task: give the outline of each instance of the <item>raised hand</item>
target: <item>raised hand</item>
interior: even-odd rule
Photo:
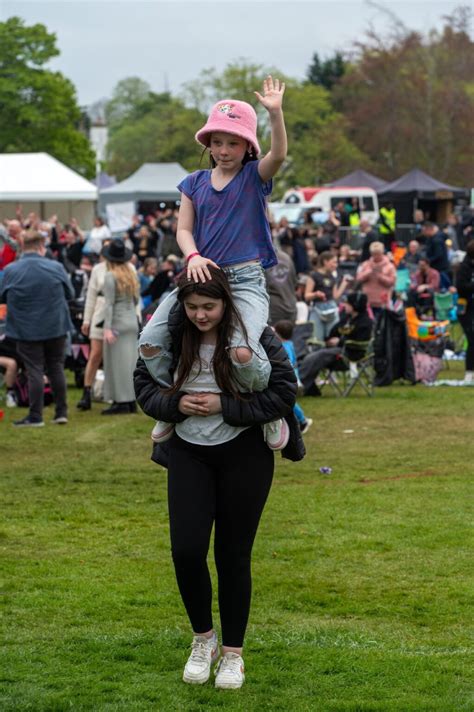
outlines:
[[[283,96],[285,89],[285,83],[277,79],[273,80],[272,76],[270,74],[263,82],[263,95],[256,91],[254,92],[257,98],[260,102],[270,113],[281,110],[282,106]]]

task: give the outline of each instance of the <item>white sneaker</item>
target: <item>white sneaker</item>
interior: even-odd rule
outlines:
[[[305,422],[300,425],[301,434],[303,435],[306,434],[313,423],[313,419],[309,418],[306,418]]]
[[[152,431],[151,435],[151,439],[156,443],[161,443],[165,442],[171,438],[173,434],[174,430],[174,424],[170,423],[166,423],[162,421],[157,421]]]
[[[63,425],[68,423],[68,418],[65,416],[57,416],[53,419],[52,419],[51,423],[57,425]]]
[[[276,451],[285,448],[289,439],[289,427],[285,419],[280,419],[266,424],[263,426],[264,438],[269,448]]]
[[[14,393],[10,391],[8,391],[6,395],[6,407],[17,407],[17,402]]]
[[[215,687],[222,689],[239,689],[243,684],[245,680],[244,667],[244,662],[241,656],[233,652],[228,652],[220,660],[216,668],[216,672]]]
[[[211,666],[219,657],[219,646],[215,632],[211,638],[207,638],[204,636],[194,636],[192,644],[192,650],[184,669],[183,676],[183,681],[192,684],[204,684],[209,679]]]

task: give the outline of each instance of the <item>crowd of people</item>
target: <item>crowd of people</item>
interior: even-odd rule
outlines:
[[[367,315],[373,319],[401,297],[406,305],[415,307],[423,314],[434,316],[434,294],[451,292],[466,339],[466,382],[474,371],[472,309],[471,264],[473,221],[452,216],[441,226],[428,221],[418,222],[417,239],[411,239],[407,245],[387,241],[387,233],[361,219],[349,242],[340,228],[348,220],[341,217],[342,203],[330,214],[327,224],[317,225],[309,219],[302,226],[290,226],[284,217],[277,223],[270,221],[273,242],[279,263],[266,270],[266,286],[270,299],[269,323],[313,321],[314,339],[322,347],[334,348],[335,329],[351,308],[349,296],[359,290],[367,297]],[[122,252],[117,256],[116,239],[102,218],[97,217],[91,230],[85,231],[74,218],[62,226],[55,215],[45,222],[32,213],[23,218],[20,211],[0,226],[0,289],[3,281],[5,267],[40,244],[31,237],[35,234],[44,247],[44,256],[51,262],[61,264],[70,288],[66,297],[69,313],[73,304],[82,315],[82,323],[67,324],[59,336],[64,337],[63,357],[71,351],[71,334],[78,330],[90,346],[83,376],[84,390],[77,408],[88,411],[92,406],[92,389],[98,370],[104,370],[105,401],[111,401],[104,414],[134,413],[135,403],[131,382],[137,333],[157,307],[174,288],[176,277],[185,264],[176,237],[178,208],[161,208],[146,215],[135,215],[128,230],[120,236]],[[0,334],[0,368],[4,374],[6,406],[14,407],[18,400],[15,387],[18,371],[37,372],[32,399],[38,399],[38,364],[29,361],[24,352],[25,333],[6,337],[4,325]],[[122,284],[119,290],[128,289],[129,300],[119,306],[111,277],[117,270],[134,276],[134,286]],[[110,359],[111,345],[117,342],[117,348],[111,351],[121,355],[127,328],[130,333],[128,359],[117,357],[121,364],[114,378],[115,360]],[[58,305],[50,306],[51,297],[40,300],[48,316],[35,322],[44,326]],[[36,402],[26,420],[39,419],[40,411]],[[307,383],[306,394],[317,394],[317,386]],[[26,341],[33,341],[36,333],[34,329],[26,334]],[[28,271],[26,279],[34,290],[33,274]],[[56,380],[57,364],[46,378]],[[11,308],[15,310],[15,301],[10,287]],[[58,417],[65,419],[63,404]],[[25,317],[29,321],[34,312],[29,310]],[[403,274],[406,283],[397,284]],[[122,317],[129,320],[125,330]]]

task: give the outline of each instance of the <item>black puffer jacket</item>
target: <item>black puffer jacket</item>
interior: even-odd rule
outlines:
[[[272,365],[272,369],[268,386],[264,391],[242,394],[242,399],[238,399],[230,394],[221,393],[222,416],[226,423],[233,426],[244,426],[261,425],[282,417],[286,418],[290,428],[290,439],[281,456],[294,461],[301,460],[305,454],[305,448],[298,423],[293,413],[293,407],[296,399],[297,383],[295,374],[280,341],[268,326],[261,336],[261,342]],[[139,358],[134,375],[134,382],[137,401],[145,413],[156,420],[174,423],[182,422],[187,417],[179,411],[179,401],[185,393],[181,392],[169,394],[162,391],[150,375],[143,360]],[[183,308],[178,304],[170,313],[169,326],[173,344],[173,369],[179,359],[182,331],[185,316]],[[166,466],[166,450],[164,446],[155,447],[152,459]]]
[[[459,297],[466,299],[468,311],[474,311],[474,260],[467,254],[459,266],[456,277],[456,285]]]

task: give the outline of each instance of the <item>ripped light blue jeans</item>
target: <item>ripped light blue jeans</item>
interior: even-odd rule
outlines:
[[[265,351],[260,343],[260,337],[268,322],[269,308],[269,301],[263,269],[259,263],[248,263],[241,266],[223,268],[229,282],[235,306],[247,331],[247,341],[238,324],[234,327],[229,347],[248,346],[252,352],[252,359],[246,363],[233,362],[237,383],[241,391],[263,391],[268,384],[271,366]],[[168,327],[168,315],[177,301],[177,288],[161,303],[141,333],[139,340],[140,354],[154,380],[162,386],[170,385],[170,367],[172,362],[171,349],[171,339]],[[159,349],[159,353],[152,356],[144,354],[140,348],[145,346]]]

